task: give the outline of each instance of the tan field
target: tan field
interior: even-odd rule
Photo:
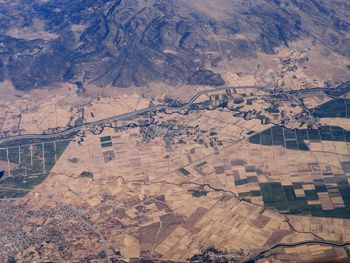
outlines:
[[[282,91],[322,86],[322,81],[316,77],[311,83],[300,63],[313,54],[308,51],[279,50],[278,59],[271,61],[262,59],[262,65],[255,75],[249,75],[226,72],[227,89],[214,90],[203,87],[180,87],[176,90],[165,85],[155,84],[154,88],[130,89],[124,92],[110,88],[103,90],[91,86],[82,94],[72,85],[22,95],[10,87],[6,99],[1,99],[0,107],[7,109],[0,113],[1,135],[5,137],[22,134],[54,133],[96,121],[165,103],[170,98],[177,103],[186,103],[198,92],[210,91],[197,97],[191,109],[169,109],[82,128],[72,139],[60,138],[44,143],[29,142],[19,146],[5,146],[0,149],[0,168],[10,180],[21,174],[22,184],[0,186],[0,193],[22,193],[23,198],[1,198],[0,207],[7,211],[2,224],[5,237],[0,245],[5,248],[0,255],[12,254],[20,262],[39,262],[49,259],[56,262],[78,262],[92,259],[97,262],[144,259],[186,262],[193,256],[213,247],[220,250],[225,256],[242,262],[277,244],[297,244],[292,247],[275,247],[256,262],[311,262],[323,258],[346,259],[347,248],[317,243],[320,239],[332,242],[350,242],[350,221],[345,216],[349,204],[342,187],[349,185],[350,145],[345,136],[349,126],[346,118],[317,118],[311,114],[310,110],[334,99],[322,91],[309,92],[298,95],[285,95],[271,86],[258,88],[249,86],[261,85],[265,81],[276,84]],[[291,74],[282,62],[289,59],[298,69]],[[54,164],[46,169],[50,154],[45,147],[53,147]],[[316,129],[327,125],[332,127],[326,135]],[[37,174],[43,182],[27,187],[27,181],[38,180]],[[29,169],[42,164],[44,174]],[[15,238],[8,233],[19,233],[26,238]],[[273,63],[276,70],[268,70],[269,63]],[[8,224],[15,217],[19,224]],[[316,243],[302,244],[303,240]],[[304,104],[297,103],[301,97]],[[305,133],[300,138],[299,130]]]

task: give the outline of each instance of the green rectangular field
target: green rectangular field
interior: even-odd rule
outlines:
[[[292,130],[284,128],[284,135],[286,140],[291,139],[296,139],[296,134],[294,130]]]
[[[2,161],[6,161],[7,163],[7,150],[5,149],[0,149],[0,160]]]
[[[344,130],[342,128],[338,127],[337,127],[331,126],[333,127],[330,127],[332,135],[333,140],[338,141],[346,141],[345,134],[344,135]]]
[[[308,135],[307,130],[298,130],[297,132],[296,130],[297,141],[299,150],[302,151],[308,151],[309,149],[305,143],[306,140],[310,140],[309,139]]]
[[[21,164],[27,167],[31,167],[31,146],[21,146],[20,148],[20,152]]]
[[[8,158],[11,163],[17,163],[18,165],[19,161],[19,147],[10,147],[12,148],[8,148]]]
[[[332,141],[333,139],[332,133],[331,131],[331,127],[327,126],[328,127],[324,127],[319,130],[320,131],[320,135],[322,140]]]
[[[103,148],[105,148],[113,146],[112,142],[105,142],[107,143],[102,143],[101,146]]]
[[[272,138],[271,129],[268,129],[264,131],[260,134],[261,144],[264,145],[272,145]]]
[[[283,129],[281,127],[275,126],[274,126],[271,131],[272,132],[273,144],[274,145],[278,146],[279,145],[283,146],[284,148],[284,140]]]
[[[101,143],[108,142],[112,140],[111,136],[104,136],[106,137],[101,137],[100,140]]]
[[[311,141],[319,141],[321,140],[319,130],[311,129],[309,130],[307,130],[309,139]]]
[[[55,150],[55,146],[53,142],[49,143],[45,143],[44,146],[44,150],[45,166],[45,170],[47,171],[51,170],[53,166],[54,166],[56,162],[55,157],[56,153]]]
[[[287,140],[289,141],[285,141],[286,148],[288,149],[295,150],[299,150],[299,148],[296,140]]]
[[[43,154],[43,144],[37,144],[33,145],[33,164],[32,168],[35,172],[36,173],[44,173],[44,169]]]
[[[240,180],[235,180],[235,185],[243,185],[248,183],[248,180],[246,179],[238,179]]]

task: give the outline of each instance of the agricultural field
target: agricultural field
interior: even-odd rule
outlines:
[[[314,114],[322,118],[350,118],[350,99],[344,99],[339,98],[332,100],[314,109]]]
[[[12,146],[4,147],[0,148],[1,177],[0,180],[0,198],[15,198],[22,197],[33,189],[34,186],[40,184],[48,175],[67,147],[71,140],[72,139],[64,139],[62,140],[45,141],[41,142],[38,140],[26,140],[16,143]]]
[[[319,129],[304,129],[292,130],[277,126],[275,126],[260,133],[255,134],[249,138],[249,142],[256,144],[272,146],[281,146],[287,149],[296,150],[306,151],[310,150],[310,143],[320,143],[328,141],[335,142],[350,142],[350,131],[345,130],[340,127],[328,126],[322,127]]]
[[[20,1],[0,0],[0,263],[58,262],[77,263],[295,263],[350,262],[350,30],[350,0],[96,0],[90,1],[40,0]]]
[[[138,259],[167,260],[175,262],[205,257],[205,253],[220,253],[214,257],[234,258],[240,262],[254,258],[258,260],[262,253],[264,259],[274,261],[286,258],[297,260],[316,260],[325,255],[342,259],[348,250],[338,242],[349,242],[350,198],[350,131],[343,125],[321,125],[321,120],[328,120],[331,111],[326,109],[338,98],[331,98],[324,92],[308,90],[303,100],[314,109],[306,112],[304,104],[296,105],[294,92],[286,95],[252,87],[226,89],[200,94],[190,106],[180,109],[168,107],[125,118],[81,126],[81,130],[59,137],[5,141],[0,147],[0,201],[10,205],[10,213],[3,218],[6,223],[11,213],[22,220],[16,227],[16,232],[35,236],[34,246],[26,246],[25,239],[17,239],[12,243],[25,249],[18,252],[11,245],[5,253],[30,261],[41,260],[49,255],[52,260],[69,260]],[[342,104],[337,103],[336,120],[341,124],[348,119]],[[12,205],[21,204],[32,216],[29,222],[26,214],[16,210]],[[165,98],[164,105],[187,105],[182,102]],[[33,227],[43,222],[43,235],[38,236]],[[283,243],[294,244],[289,247],[278,246],[264,253],[270,247]],[[330,229],[329,225],[332,220],[340,227]],[[59,224],[60,234],[50,232]],[[318,244],[320,239],[337,243]],[[308,240],[310,244],[299,244],[301,240]],[[37,252],[43,245],[45,252]],[[79,242],[88,238],[91,242]]]

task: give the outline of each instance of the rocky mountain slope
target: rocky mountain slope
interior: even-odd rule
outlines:
[[[350,21],[349,17],[350,3],[345,0],[214,0],[58,0],[50,1],[38,0],[1,0],[0,5],[0,81],[9,79],[18,90],[28,90],[38,87],[45,87],[64,82],[78,82],[100,86],[111,85],[117,87],[143,86],[153,82],[162,82],[174,85],[184,84],[203,85],[223,85],[224,81],[216,67],[222,60],[230,60],[240,57],[254,57],[257,52],[274,53],[276,47],[287,46],[291,41],[304,38],[311,38],[332,50],[350,58]]]

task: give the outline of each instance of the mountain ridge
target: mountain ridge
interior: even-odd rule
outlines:
[[[216,1],[203,0],[200,4],[194,0],[187,1],[177,0],[139,0],[125,1],[121,0],[75,1],[58,0],[53,2],[34,0],[21,0],[16,2],[4,1],[0,2],[0,82],[9,79],[18,90],[30,90],[34,88],[46,87],[63,82],[79,82],[103,87],[109,85],[117,87],[145,86],[153,82],[163,82],[174,86],[183,84],[219,86],[225,83],[219,70],[214,69],[223,59],[232,60],[236,58],[254,57],[258,51],[273,55],[277,47],[283,46],[287,47],[291,41],[306,38],[312,38],[344,56],[350,57],[349,39],[350,25],[349,18],[344,11],[350,4],[342,0],[337,0],[335,5],[322,0],[292,1],[277,0],[241,1],[220,0]]]

